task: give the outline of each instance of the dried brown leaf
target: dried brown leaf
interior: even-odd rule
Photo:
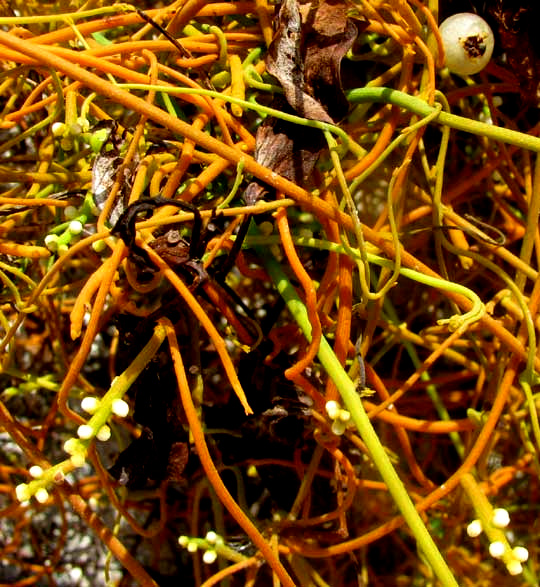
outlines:
[[[333,121],[319,102],[305,91],[304,55],[302,53],[302,22],[297,0],[284,0],[281,7],[278,18],[278,28],[275,36],[270,46],[266,62],[267,70],[279,80],[284,90],[287,100],[293,109],[301,116],[330,123]]]
[[[338,121],[347,114],[349,105],[342,88],[341,77],[341,62],[357,38],[358,32],[357,25],[347,17],[347,5],[339,0],[329,0],[320,4],[316,9],[311,11],[303,31],[303,40],[305,91],[319,102],[334,121]]]
[[[267,70],[279,80],[284,90],[286,100],[296,113],[306,118],[332,123],[344,117],[348,110],[348,104],[341,85],[340,69],[342,60],[358,35],[358,27],[347,17],[348,5],[341,0],[331,0],[320,3],[305,2],[301,4],[296,0],[283,0],[279,14],[277,31],[266,58]],[[306,185],[325,143],[321,131],[296,125],[281,120],[267,119],[257,131],[255,158],[262,165],[299,185]],[[266,188],[258,182],[252,182],[244,194],[245,203],[251,204],[262,198]],[[273,103],[274,108],[285,111],[284,105]]]
[[[257,130],[255,157],[256,161],[280,175],[299,185],[306,185],[311,175],[322,150],[326,144],[322,134],[318,129],[303,127],[275,118],[267,118]],[[253,204],[262,198],[266,189],[263,185],[257,182],[252,182],[245,191],[244,199],[247,204]],[[286,107],[283,99],[273,106],[282,110]]]
[[[354,42],[358,34],[358,26],[347,17],[348,5],[341,0],[329,0],[320,4],[308,2],[299,5],[298,0],[284,0],[279,13],[277,31],[270,47],[266,62],[267,70],[279,80],[283,88],[288,102],[298,114],[307,118],[329,122],[340,119],[347,114],[348,104],[341,85],[340,67],[343,58]]]

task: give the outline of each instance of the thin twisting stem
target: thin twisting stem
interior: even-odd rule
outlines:
[[[285,586],[294,587],[294,583],[269,544],[262,536],[258,530],[241,509],[226,488],[211,458],[192,398],[173,326],[169,320],[162,318],[159,322],[165,327],[181,396],[182,401],[198,453],[207,476],[220,499],[225,506],[259,549],[261,553]]]

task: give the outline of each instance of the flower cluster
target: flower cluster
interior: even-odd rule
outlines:
[[[70,245],[77,241],[81,236],[85,226],[93,216],[97,215],[98,211],[90,194],[84,200],[82,205],[78,208],[74,206],[67,206],[63,209],[64,221],[53,227],[44,239],[44,244],[51,252],[55,252],[60,255],[64,253],[68,250]]]
[[[212,564],[217,559],[218,553],[215,547],[224,545],[223,538],[213,531],[208,531],[204,539],[197,538],[193,538],[183,535],[178,538],[178,543],[189,552],[193,554],[200,549],[204,550],[202,560],[207,564]]]
[[[90,442],[95,438],[101,441],[108,441],[111,435],[111,428],[104,422],[113,414],[121,418],[126,417],[129,412],[129,405],[122,398],[116,398],[109,402],[89,396],[82,398],[81,407],[85,412],[95,415],[88,422],[79,426],[77,430],[77,437],[73,437],[66,440],[63,446],[65,451],[70,457],[64,461],[52,467],[44,469],[37,464],[30,467],[28,473],[33,480],[29,483],[20,483],[15,489],[17,500],[22,503],[28,501],[33,497],[40,503],[44,504],[49,500],[49,494],[48,489],[51,485],[63,483],[66,475],[74,469],[82,467],[86,462],[87,453]]]
[[[349,423],[351,416],[350,412],[341,408],[338,402],[333,400],[331,400],[326,403],[325,408],[328,416],[332,422],[332,432],[336,435],[342,435],[345,431]]]
[[[467,526],[467,534],[473,538],[478,537],[484,530],[490,540],[489,551],[491,556],[504,562],[508,571],[512,575],[517,575],[522,573],[523,569],[522,564],[528,560],[529,554],[527,549],[522,546],[511,547],[505,535],[500,531],[504,529],[510,524],[510,517],[508,511],[503,508],[496,508],[492,510],[492,515],[488,524],[483,523],[481,519],[475,519]]]

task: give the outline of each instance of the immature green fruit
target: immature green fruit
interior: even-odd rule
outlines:
[[[439,28],[445,51],[445,64],[451,72],[461,75],[471,75],[480,72],[490,61],[494,46],[494,36],[488,24],[478,15],[470,13],[457,13],[443,21]]]

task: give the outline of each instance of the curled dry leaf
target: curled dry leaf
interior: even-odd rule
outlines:
[[[540,13],[540,6],[538,2],[519,3],[508,0],[499,0],[487,4],[487,12],[495,21],[498,31],[500,46],[506,55],[510,69],[517,79],[521,89],[521,99],[525,99],[529,103],[537,103],[538,89],[540,82],[540,41],[536,30]]]
[[[103,210],[114,183],[117,179],[118,173],[122,168],[123,158],[121,151],[124,141],[124,135],[117,132],[118,126],[115,121],[104,121],[92,128],[93,132],[103,128],[107,129],[109,133],[93,163],[91,187],[94,201],[99,210]],[[115,225],[124,210],[124,184],[128,181],[131,174],[130,170],[125,170],[123,181],[121,181],[121,188],[109,217],[110,224]]]
[[[342,88],[341,77],[341,62],[357,38],[360,26],[365,27],[367,23],[354,22],[347,17],[347,5],[339,1],[329,1],[321,4],[313,12],[313,18],[306,23],[304,44],[305,56],[305,75],[306,91],[320,102],[333,120],[337,121],[343,118],[348,113],[349,105]]]
[[[288,102],[299,115],[309,118],[331,123],[333,121],[319,102],[305,90],[305,69],[304,56],[302,52],[302,22],[297,0],[284,0],[279,13],[278,22],[278,29],[270,47],[266,62],[267,70],[279,80],[283,88]]]
[[[341,61],[354,42],[363,23],[357,24],[347,17],[348,5],[340,0],[330,0],[321,3],[309,2],[300,3],[296,0],[284,0],[279,13],[277,30],[266,60],[267,70],[278,79],[282,86],[288,103],[295,113],[306,118],[331,123],[339,120],[347,114],[348,103],[342,88],[340,71]],[[321,131],[303,127],[280,120],[266,119],[257,131],[255,157],[258,162],[282,176],[300,185],[306,185],[325,144]],[[248,187],[244,196],[246,203],[254,203],[262,197],[266,189],[258,182],[253,182]],[[287,112],[282,100],[277,99],[273,107]]]
[[[275,76],[280,82],[290,105],[300,116],[332,123],[340,119],[347,114],[348,104],[341,85],[340,67],[341,61],[353,44],[358,34],[358,25],[347,17],[348,5],[340,0],[330,0],[320,3],[300,3],[296,0],[284,0],[279,13],[278,28],[269,50],[266,62],[268,72]]]
[[[305,185],[312,172],[325,143],[324,138],[320,130],[307,127],[303,127],[281,120],[268,117],[257,129],[255,157],[258,162],[278,174],[300,185]],[[247,188],[244,194],[245,204],[252,205],[262,198],[266,190],[263,184],[253,181]],[[287,107],[285,102],[282,98],[273,106],[283,110]]]

